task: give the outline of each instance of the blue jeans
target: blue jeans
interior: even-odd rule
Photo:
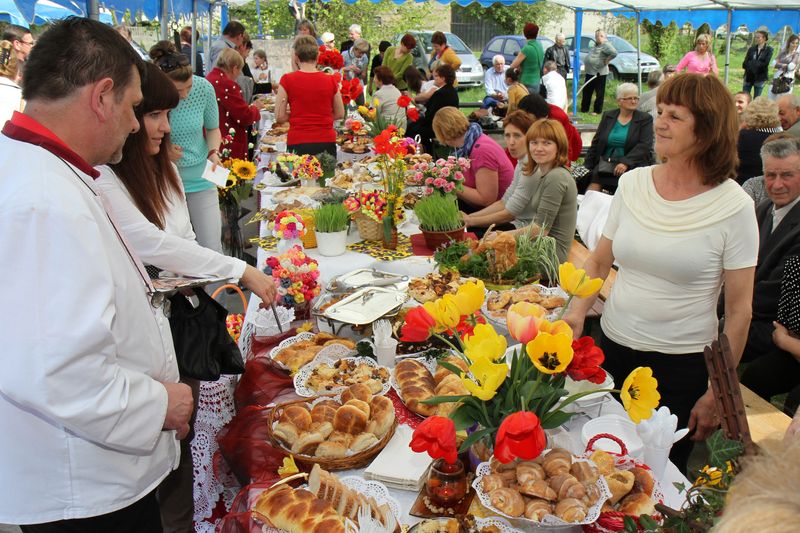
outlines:
[[[743,82],[742,91],[749,94],[751,88],[754,88],[754,93],[753,98],[759,97],[762,93],[766,81],[763,81],[754,83]]]
[[[495,107],[501,102],[496,99],[495,98],[490,96],[486,96],[483,100],[481,107],[481,109],[486,109],[491,107]]]
[[[531,94],[539,94],[541,83],[537,84],[529,85],[525,85]]]

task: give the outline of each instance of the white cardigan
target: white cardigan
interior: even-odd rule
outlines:
[[[125,508],[152,491],[178,463],[178,442],[173,431],[162,431],[167,409],[167,394],[160,382],[178,382],[176,360],[168,358],[141,276],[118,237],[95,190],[92,178],[76,169],[77,175],[61,160],[38,146],[0,136],[0,248],[5,251],[0,267],[0,279],[4,279],[0,326],[2,369],[0,373],[0,477],[5,487],[0,503],[0,523],[28,524],[101,515]]]

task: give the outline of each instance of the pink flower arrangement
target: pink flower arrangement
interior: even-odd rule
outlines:
[[[302,238],[306,232],[306,228],[301,216],[291,211],[282,211],[277,214],[274,219],[270,222],[269,227],[274,237],[285,240]]]
[[[282,255],[267,258],[265,267],[263,269],[264,273],[272,276],[277,288],[276,303],[284,306],[291,307],[309,302],[320,293],[318,263],[306,255],[300,246],[294,246]]]
[[[409,179],[409,185],[425,186],[425,196],[438,192],[442,194],[449,194],[463,189],[463,182],[465,178],[465,172],[470,166],[469,160],[462,157],[458,158],[451,156],[446,159],[441,158],[431,163],[420,162],[413,165],[411,169],[414,173]]]

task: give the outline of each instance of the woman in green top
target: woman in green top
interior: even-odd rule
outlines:
[[[400,41],[400,45],[393,47],[389,47],[384,53],[383,61],[382,65],[391,69],[396,81],[396,87],[401,91],[407,91],[407,85],[403,76],[407,68],[412,65],[413,59],[411,52],[416,46],[416,39],[410,34],[405,34]]]
[[[533,23],[527,23],[523,30],[524,37],[528,40],[526,44],[510,65],[509,69],[521,69],[520,82],[527,87],[530,93],[534,94],[538,94],[540,89],[542,70],[544,59],[544,52],[540,43],[536,40],[539,32],[539,27]]]
[[[172,81],[179,93],[180,103],[169,113],[173,154],[171,158],[177,166],[184,188],[191,221],[199,245],[221,253],[221,215],[216,184],[202,178],[207,162],[220,165],[219,152],[222,138],[219,126],[219,111],[213,86],[204,78],[193,75],[191,65],[185,56],[177,52],[172,44],[163,40],[152,47],[149,54],[154,62]]]
[[[651,165],[653,161],[653,119],[650,114],[637,110],[639,99],[638,87],[630,82],[618,85],[616,97],[619,108],[604,113],[585,159],[584,166],[591,171],[591,181],[588,190],[606,190],[613,194],[616,190],[619,177],[625,172],[634,168]]]

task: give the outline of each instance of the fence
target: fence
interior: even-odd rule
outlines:
[[[477,20],[473,17],[467,16],[462,10],[457,8],[457,6],[453,6],[451,13],[451,32],[458,36],[475,52],[480,52],[488,41],[496,35],[500,35],[508,33],[504,29],[493,21],[481,20]]]

